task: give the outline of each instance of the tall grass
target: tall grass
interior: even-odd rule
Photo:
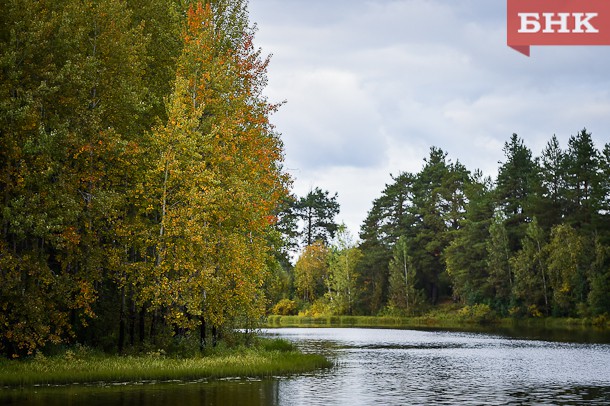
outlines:
[[[0,386],[21,386],[103,382],[129,382],[210,379],[232,377],[266,377],[307,372],[333,366],[326,358],[315,354],[304,354],[295,350],[290,343],[267,341],[254,348],[242,348],[220,351],[188,358],[175,358],[166,356],[159,352],[134,356],[112,356],[86,351],[77,351],[69,350],[61,355],[46,357],[40,355],[24,360],[0,360]]]

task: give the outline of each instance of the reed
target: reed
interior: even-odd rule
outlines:
[[[20,360],[0,360],[0,387],[8,387],[42,385],[57,385],[79,383],[94,383],[158,381],[212,379],[234,377],[246,378],[255,377],[259,378],[308,372],[319,369],[332,367],[332,363],[322,356],[314,354],[304,354],[298,351],[289,343],[272,340],[265,342],[253,348],[226,349],[194,357],[184,358],[169,357],[160,352],[131,356],[113,356],[80,350],[67,350],[64,354],[47,357],[38,354],[28,359]]]

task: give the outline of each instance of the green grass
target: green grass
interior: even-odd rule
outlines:
[[[68,350],[62,355],[46,357],[39,355],[23,360],[0,360],[0,387],[7,387],[42,385],[57,385],[79,383],[108,382],[127,382],[214,379],[233,377],[266,377],[310,372],[318,369],[331,367],[332,363],[322,356],[314,354],[304,354],[296,350],[291,344],[281,340],[265,340],[255,348],[240,348],[215,352],[205,355],[187,358],[178,358],[168,357],[158,352],[145,355],[131,356],[112,356],[96,353],[86,350]]]
[[[387,327],[410,328],[430,328],[453,329],[469,328],[481,326],[510,327],[516,325],[541,328],[554,329],[585,328],[610,329],[610,321],[606,318],[591,319],[577,318],[528,318],[524,319],[484,317],[474,314],[443,309],[437,309],[421,316],[409,317],[387,316],[328,316],[324,315],[318,316],[282,316],[272,315],[267,318],[266,327],[304,327],[308,326],[329,327]]]

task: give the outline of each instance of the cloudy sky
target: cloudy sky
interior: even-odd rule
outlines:
[[[345,222],[355,237],[373,201],[391,180],[390,174],[419,171],[431,146],[441,147],[453,162],[458,160],[472,171],[478,169],[495,178],[500,161],[504,161],[503,144],[516,132],[537,156],[555,133],[565,149],[569,137],[585,127],[591,132],[598,148],[610,141],[610,47],[532,47],[530,59],[506,46],[506,0],[250,0],[250,20],[258,25],[256,42],[265,54],[272,54],[267,94],[271,102],[288,101],[272,118],[285,143],[285,163],[294,180],[294,192],[300,197],[316,186],[337,194],[341,209],[339,220]]]

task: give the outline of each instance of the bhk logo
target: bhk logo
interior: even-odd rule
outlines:
[[[530,45],[610,45],[610,0],[507,0],[507,45],[529,57],[530,54]]]

